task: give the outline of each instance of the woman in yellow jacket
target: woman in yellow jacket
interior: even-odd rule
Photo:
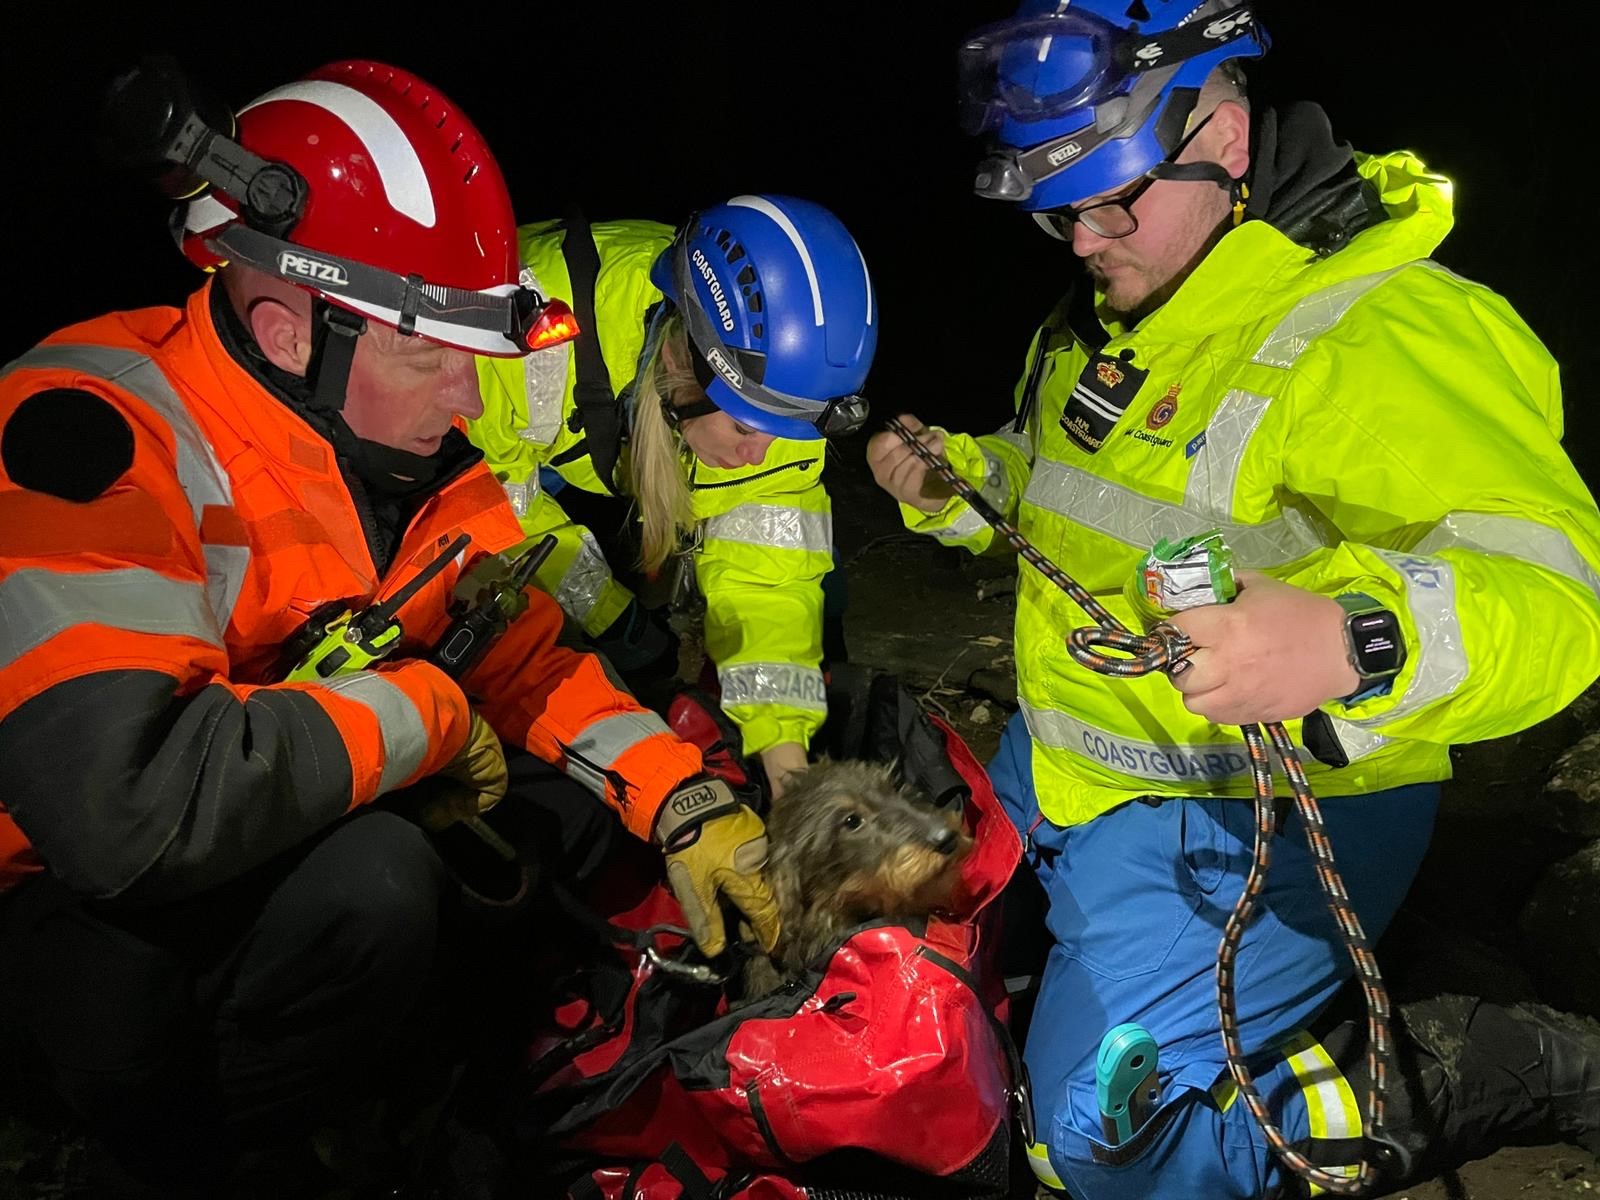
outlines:
[[[549,222],[520,230],[524,266],[543,294],[569,298],[584,332],[565,357],[549,351],[540,365],[479,361],[485,414],[471,426],[530,537],[556,532],[559,548],[546,563],[539,582],[623,669],[653,654],[651,620],[613,575],[592,533],[571,521],[543,484],[556,476],[587,491],[631,494],[640,520],[640,566],[647,575],[660,571],[682,550],[691,553],[695,582],[705,601],[705,646],[718,674],[723,709],[741,730],[744,753],[759,756],[771,780],[805,765],[808,742],[826,714],[822,670],[823,578],[833,567],[830,505],[821,481],[827,436],[858,429],[867,412],[860,394],[877,341],[876,297],[860,249],[835,216],[813,203],[784,195],[743,196],[696,214],[676,233],[651,222]]]

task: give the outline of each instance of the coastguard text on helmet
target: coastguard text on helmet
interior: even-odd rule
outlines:
[[[692,260],[710,289],[712,297],[716,304],[720,321],[725,331],[734,332],[735,324],[722,287],[703,252],[697,248],[692,253]]]

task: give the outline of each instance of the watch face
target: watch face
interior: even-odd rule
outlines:
[[[1363,677],[1397,672],[1404,661],[1397,618],[1387,610],[1350,617],[1347,623],[1358,671]]]

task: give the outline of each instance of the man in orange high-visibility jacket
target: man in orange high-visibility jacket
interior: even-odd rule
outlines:
[[[702,772],[699,754],[610,681],[602,661],[558,645],[562,614],[542,593],[459,685],[423,657],[447,625],[450,590],[475,557],[512,548],[524,537],[501,489],[456,425],[481,413],[473,354],[519,355],[571,333],[570,316],[519,282],[514,220],[500,171],[473,126],[422,79],[373,62],[339,62],[259,99],[191,167],[218,190],[190,201],[182,228],[184,252],[217,274],[185,306],[114,313],[60,332],[0,371],[0,1021],[33,1034],[67,1097],[130,1173],[166,1195],[217,1195],[237,1150],[254,1138],[302,1129],[376,1058],[433,970],[446,871],[422,830],[372,801],[431,775],[448,783],[439,818],[479,814],[507,793],[506,741],[514,747],[512,804],[575,811],[603,798],[635,836],[657,839],[697,940],[709,955],[723,948],[718,892],[739,906],[769,949],[777,935],[760,820]],[[330,605],[360,609],[399,592],[433,564],[440,567],[399,610],[405,642],[370,671],[283,683],[283,646]],[[118,86],[150,87],[148,72]]]

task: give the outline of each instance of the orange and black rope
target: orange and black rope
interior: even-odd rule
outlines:
[[[1386,1146],[1383,1130],[1391,1052],[1389,999],[1376,961],[1338,871],[1320,811],[1295,748],[1283,724],[1241,725],[1253,779],[1256,822],[1253,861],[1242,892],[1225,926],[1217,956],[1218,1014],[1225,1054],[1238,1091],[1275,1154],[1292,1173],[1332,1194],[1361,1195],[1375,1184],[1378,1172],[1372,1160]],[[1265,885],[1278,824],[1268,738],[1287,776],[1323,892],[1364,991],[1368,1015],[1368,1109],[1363,1128],[1372,1154],[1363,1160],[1353,1178],[1317,1166],[1292,1147],[1271,1116],[1249,1072],[1240,1035],[1235,992],[1235,968],[1242,940]],[[1171,670],[1193,653],[1193,643],[1176,627],[1161,623],[1147,635],[1135,634],[1023,536],[1011,523],[900,421],[890,417],[888,427],[1027,561],[1077,602],[1098,625],[1071,630],[1066,645],[1075,662],[1097,672],[1127,678]]]

